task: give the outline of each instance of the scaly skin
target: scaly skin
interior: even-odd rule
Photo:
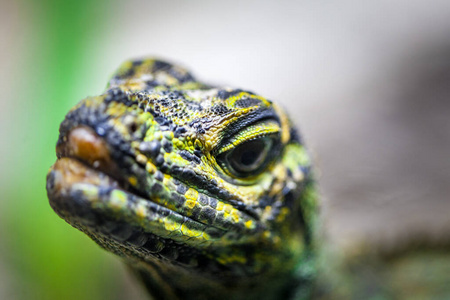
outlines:
[[[311,289],[314,270],[312,233],[317,209],[309,159],[304,146],[284,111],[274,103],[258,95],[238,89],[214,87],[200,83],[184,69],[153,59],[126,61],[112,78],[104,94],[84,99],[69,112],[61,125],[57,148],[57,161],[47,176],[47,189],[52,209],[71,225],[85,233],[102,247],[122,257],[144,282],[154,299],[283,299],[308,297]]]

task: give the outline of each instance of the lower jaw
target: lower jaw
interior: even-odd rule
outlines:
[[[77,228],[96,232],[113,238],[119,242],[130,242],[134,245],[140,247],[146,244],[146,235],[154,236],[191,247],[206,249],[217,242],[225,233],[216,228],[208,226],[188,218],[160,205],[122,189],[117,181],[105,174],[89,167],[73,158],[61,158],[52,167],[47,177],[47,191],[50,203],[55,212],[69,223]]]
[[[110,177],[86,166],[77,160],[69,158],[62,158],[56,162],[50,171],[47,178],[47,190],[51,205],[55,212],[68,223],[86,234],[103,248],[124,258],[131,263],[141,265],[146,269],[150,266],[159,265],[158,269],[166,269],[170,266],[171,270],[179,274],[184,274],[186,269],[190,275],[193,269],[202,278],[207,274],[220,274],[224,276],[234,277],[233,273],[245,274],[247,266],[239,264],[222,264],[216,260],[217,254],[223,247],[220,242],[205,237],[209,228],[202,224],[195,224],[196,228],[205,226],[193,236],[193,229],[185,236],[182,231],[172,230],[173,224],[189,223],[186,218],[156,204],[148,199],[144,199],[120,189],[119,184]]]
[[[51,206],[58,215],[71,225],[86,234],[103,248],[120,256],[132,261],[147,262],[154,262],[162,259],[183,267],[196,268],[203,256],[205,242],[197,243],[191,238],[179,232],[173,231],[169,225],[179,223],[186,218],[148,200],[135,195],[121,189],[118,183],[110,177],[81,163],[75,159],[69,158],[61,158],[53,166],[47,176],[47,191]],[[199,240],[207,229],[204,225],[203,231],[197,234]]]

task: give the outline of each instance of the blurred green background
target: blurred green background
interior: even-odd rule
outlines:
[[[10,108],[2,116],[3,138],[10,142],[2,142],[2,147],[7,147],[8,158],[3,161],[1,215],[2,238],[0,264],[0,299],[124,299],[123,285],[121,281],[122,267],[119,262],[95,246],[78,231],[69,229],[50,209],[46,198],[45,183],[45,174],[55,159],[54,148],[59,125],[68,109],[85,96],[101,92],[109,72],[97,69],[95,61],[101,54],[94,54],[92,49],[97,41],[96,36],[107,35],[106,13],[114,1],[20,1],[12,3],[3,3],[10,10],[1,13],[11,20],[9,29],[16,47],[6,63],[14,64],[13,71],[6,76],[12,94],[1,102]]]
[[[450,146],[449,98],[427,93],[447,86],[450,71],[450,1],[438,1],[308,1],[130,1],[64,1],[0,0],[0,88],[2,92],[0,116],[0,189],[0,299],[142,299],[144,293],[126,272],[120,260],[102,250],[85,236],[62,221],[49,207],[45,189],[45,174],[56,158],[54,149],[60,123],[69,109],[84,97],[101,93],[110,75],[123,60],[144,55],[153,55],[182,63],[192,69],[198,77],[212,83],[227,84],[256,91],[280,102],[290,110],[295,122],[299,124],[317,158],[325,200],[324,209],[328,216],[329,234],[337,244],[360,237],[390,242],[398,240],[398,236],[413,230],[439,237],[448,235],[450,161],[448,157]]]

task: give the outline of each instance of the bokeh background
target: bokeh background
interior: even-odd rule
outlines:
[[[128,275],[120,260],[102,250],[81,233],[65,224],[49,207],[45,190],[45,174],[55,159],[54,149],[60,123],[68,110],[82,98],[102,92],[110,75],[122,61],[129,58],[150,55],[181,63],[191,69],[197,77],[210,83],[225,84],[252,90],[279,102],[287,108],[305,136],[315,159],[320,178],[327,235],[336,246],[344,250],[357,239],[390,249],[413,240],[440,245],[450,245],[450,1],[383,0],[379,1],[205,1],[102,1],[0,0],[0,6],[0,146],[0,299],[141,299],[143,292]]]

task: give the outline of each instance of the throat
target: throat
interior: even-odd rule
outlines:
[[[212,274],[199,273],[194,270],[185,269],[181,267],[172,265],[159,260],[153,262],[130,264],[130,266],[133,272],[143,283],[153,299],[172,300],[179,300],[183,299],[188,300],[217,300],[221,299],[254,300],[296,299],[298,293],[309,295],[311,291],[312,283],[311,278],[307,279],[294,271],[281,274],[265,274],[248,276],[244,275],[235,277],[224,277],[220,273]]]

